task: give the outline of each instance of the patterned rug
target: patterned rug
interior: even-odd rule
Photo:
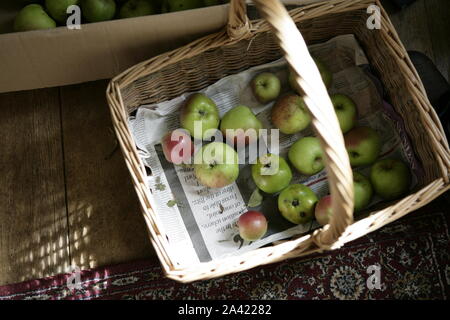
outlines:
[[[201,281],[190,284],[180,284],[164,277],[159,266],[153,261],[142,261],[114,266],[94,269],[81,272],[81,287],[71,289],[66,286],[69,274],[0,287],[0,300],[19,299],[175,299],[347,299],[447,299],[450,295],[450,246],[448,204],[441,201],[430,205],[395,222],[373,233],[348,244],[344,248],[329,253],[270,265],[208,281]]]

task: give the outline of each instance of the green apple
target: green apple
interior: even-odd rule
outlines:
[[[185,129],[195,138],[200,140],[202,139],[206,140],[210,139],[213,134],[211,129],[218,129],[220,120],[219,112],[215,102],[205,95],[200,93],[195,93],[187,99],[180,112],[180,118],[181,126]],[[205,131],[209,130],[209,132]]]
[[[238,156],[235,150],[225,143],[219,142],[212,142],[202,147],[194,156],[194,174],[200,183],[211,188],[221,188],[231,184],[237,179],[239,172]]]
[[[368,178],[361,174],[357,172],[353,172],[354,201],[354,212],[356,213],[363,209],[369,205],[372,198],[373,192],[372,186]],[[331,199],[332,199],[331,195],[327,195],[319,200],[315,208],[315,216],[318,223],[322,226],[328,224],[330,220],[333,213]]]
[[[356,127],[344,135],[345,144],[349,157],[351,166],[355,167],[358,166],[370,165],[377,159],[381,151],[381,139],[379,135],[376,131],[369,127]]]
[[[26,31],[43,29],[56,28],[56,22],[47,14],[42,6],[38,4],[30,4],[21,9],[15,18],[14,23],[14,31],[18,32],[22,31]]]
[[[384,159],[376,162],[372,167],[370,173],[370,179],[376,193],[385,200],[393,200],[398,198],[405,194],[409,189],[411,182],[411,174],[407,165],[400,160],[394,159]]]
[[[88,22],[98,22],[103,21],[110,20],[114,17],[116,10],[116,5],[114,0],[82,0],[81,5],[82,11],[84,16]]]
[[[288,186],[292,178],[292,174],[291,170],[285,159],[274,154],[267,154],[258,158],[256,163],[252,165],[252,176],[255,183],[259,189],[269,194],[276,193],[282,190]]]
[[[222,133],[227,139],[227,141],[232,142],[236,145],[241,143],[246,144],[256,142],[260,134],[260,130],[262,129],[262,124],[260,120],[256,118],[252,111],[247,106],[239,105],[227,111],[221,120],[220,127]]]
[[[332,206],[332,200],[331,195],[327,195],[327,196],[322,197],[318,202],[315,207],[315,211],[314,212],[315,218],[320,225],[323,226],[327,224],[329,224],[331,217],[333,213]]]
[[[200,8],[204,6],[203,0],[164,0],[162,6],[162,12],[173,12],[192,9]]]
[[[326,87],[328,88],[331,86],[333,77],[331,72],[325,64],[320,60],[316,58],[313,58],[313,59],[317,66],[323,81]],[[302,92],[298,86],[295,80],[294,73],[291,69],[289,69],[289,73],[288,80],[292,90],[293,90],[298,93]]]
[[[353,176],[354,198],[354,212],[357,212],[363,209],[369,205],[372,198],[373,193],[373,189],[369,179],[365,176],[357,172],[353,172]]]
[[[280,194],[278,198],[278,208],[284,218],[291,222],[295,224],[302,224],[310,222],[313,219],[315,206],[318,201],[318,199],[314,192],[308,187],[304,185],[300,184],[292,184],[283,190]]]
[[[257,100],[261,103],[266,104],[274,100],[279,96],[281,89],[281,84],[279,78],[275,74],[268,72],[264,72],[259,74],[252,79],[251,83],[251,87],[254,95]]]
[[[357,109],[355,104],[351,98],[343,94],[335,94],[330,97],[334,107],[340,126],[342,132],[345,133],[352,129],[355,126],[357,118]]]
[[[128,18],[142,16],[151,15],[156,13],[156,9],[151,0],[129,0],[122,6],[119,12],[119,17],[122,18]]]
[[[307,175],[312,175],[318,173],[324,169],[324,163],[323,159],[324,155],[319,139],[315,137],[303,137],[296,141],[290,148],[288,153],[288,157],[293,166],[301,173]]]
[[[317,58],[314,58],[314,60],[318,68],[321,75],[323,81],[326,87],[328,88],[331,86],[332,82],[332,74],[328,67],[324,62]]]
[[[16,1],[11,1],[22,5],[23,4],[39,3],[42,1],[40,0],[14,0]]]
[[[45,0],[45,6],[51,17],[61,24],[65,24],[67,19],[68,14],[67,13],[67,8],[72,5],[79,5],[79,0]]]
[[[203,0],[204,6],[212,6],[219,5],[222,3],[218,0]]]
[[[277,100],[271,111],[271,120],[275,127],[279,129],[282,133],[287,134],[293,134],[299,132],[309,126],[311,122],[311,118],[308,110],[306,105],[301,97],[295,94],[287,94]]]

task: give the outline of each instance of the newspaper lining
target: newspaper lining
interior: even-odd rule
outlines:
[[[153,171],[147,181],[151,191],[156,212],[171,245],[171,255],[178,265],[185,267],[200,262],[205,262],[238,254],[296,235],[303,234],[319,226],[315,221],[304,225],[294,225],[283,218],[277,210],[277,195],[265,196],[261,205],[253,209],[263,211],[269,222],[268,232],[263,238],[255,242],[244,241],[240,238],[235,224],[239,216],[249,209],[248,202],[256,187],[251,177],[250,165],[241,165],[238,180],[231,185],[220,189],[210,189],[199,184],[193,173],[193,169],[188,166],[175,166],[165,160],[159,141],[166,132],[180,127],[178,110],[190,93],[186,93],[179,97],[153,105],[142,105],[137,111],[136,116],[129,119],[130,127],[143,161]],[[328,93],[343,93],[352,98],[358,107],[358,125],[368,125],[380,133],[383,143],[381,157],[398,157],[409,163],[413,173],[413,185],[417,182],[416,175],[420,174],[420,167],[414,156],[409,140],[403,130],[401,119],[395,112],[382,98],[381,88],[370,74],[363,69],[369,63],[353,35],[344,35],[332,39],[327,42],[309,47],[311,54],[320,59],[327,65],[333,74],[333,83]],[[286,60],[283,58],[270,63],[254,67],[234,75],[228,76],[200,91],[212,99],[217,104],[221,118],[230,109],[240,104],[249,106],[267,129],[273,128],[270,122],[270,111],[273,104],[261,105],[254,97],[248,84],[255,75],[263,71],[275,72],[282,81],[282,88],[288,89]],[[310,187],[319,198],[329,193],[325,170],[315,175],[308,177],[295,173],[291,183],[302,183]],[[313,130],[309,128],[295,135],[280,135],[279,151],[281,156],[286,156],[289,146],[301,137],[314,135]],[[359,172],[367,175],[369,168],[357,168]],[[374,197],[371,206],[379,202],[380,198]]]

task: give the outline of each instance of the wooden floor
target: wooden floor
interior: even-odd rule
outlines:
[[[0,94],[0,177],[0,281],[0,285],[32,279],[69,271],[71,265],[87,268],[117,263],[154,256],[131,182],[121,154],[117,149],[105,96],[106,80],[80,85],[12,93]],[[424,52],[432,58],[445,76],[449,77],[450,42],[448,35],[450,28],[450,0],[419,0],[405,12],[392,14],[392,19],[407,48]]]

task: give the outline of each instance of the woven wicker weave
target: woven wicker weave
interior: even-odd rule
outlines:
[[[111,80],[107,90],[107,97],[111,110],[114,127],[136,190],[150,235],[151,240],[166,274],[170,278],[184,282],[211,278],[251,268],[260,265],[340,247],[345,243],[375,230],[426,204],[449,189],[450,152],[442,127],[436,114],[428,101],[423,85],[386,13],[379,2],[375,3],[381,8],[381,30],[371,30],[366,27],[367,9],[374,0],[340,0],[324,1],[292,10],[288,13],[278,0],[254,0],[264,20],[249,21],[246,16],[246,7],[243,0],[231,0],[229,22],[225,30],[200,39],[178,49],[153,58],[136,65]],[[196,265],[188,269],[180,269],[174,266],[170,253],[170,247],[157,216],[150,205],[150,190],[146,184],[146,173],[127,124],[128,114],[143,104],[154,103],[174,98],[184,93],[199,90],[226,76],[280,58],[284,54],[297,76],[297,81],[304,93],[304,98],[312,116],[314,128],[326,153],[328,178],[333,199],[333,209],[335,213],[329,225],[302,237],[252,251],[238,256]],[[354,34],[364,49],[369,60],[381,79],[395,109],[403,118],[407,132],[411,139],[417,156],[424,168],[424,174],[419,179],[418,185],[409,195],[398,201],[384,204],[365,218],[353,223],[353,197],[352,174],[339,125],[331,103],[316,66],[308,52],[306,45],[322,42],[336,36],[349,33]]]

